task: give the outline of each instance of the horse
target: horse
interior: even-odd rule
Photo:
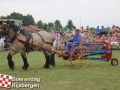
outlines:
[[[1,25],[1,29],[0,31],[2,36],[7,36],[9,40],[10,45],[8,46],[10,46],[10,50],[8,56],[7,54],[8,64],[9,68],[13,70],[15,69],[15,67],[14,63],[12,59],[12,56],[16,54],[16,53],[20,53],[23,60],[24,65],[23,65],[22,69],[25,70],[27,70],[29,66],[26,55],[26,52],[29,52],[39,50],[39,51],[42,50],[46,59],[45,65],[42,67],[47,68],[49,68],[50,65],[55,66],[55,58],[54,60],[55,53],[50,53],[52,52],[45,50],[47,49],[41,49],[38,47],[31,45],[27,44],[27,42],[33,43],[34,44],[38,46],[41,46],[46,48],[46,47],[51,50],[53,50],[53,44],[54,40],[50,33],[46,32],[45,30],[41,30],[37,32],[33,33],[31,33],[28,31],[22,28],[21,28],[8,20],[9,21],[2,21]],[[17,38],[21,39],[22,40],[26,41],[26,43],[24,42],[19,41]]]

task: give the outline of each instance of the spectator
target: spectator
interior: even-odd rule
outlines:
[[[54,39],[55,37],[56,30],[54,26],[53,27],[51,30],[51,34]]]
[[[66,38],[66,34],[65,31],[62,35],[61,40],[61,48],[62,50],[65,49],[66,43],[67,42]]]
[[[95,34],[99,36],[100,34],[100,30],[98,25],[97,28],[95,30]]]
[[[70,29],[67,25],[66,27],[66,32],[67,34],[70,30]]]
[[[85,30],[84,31],[84,27],[82,25],[80,32],[82,34],[83,34]]]
[[[119,33],[117,38],[118,44],[120,44],[120,33]],[[119,46],[120,45],[118,45],[118,46]]]
[[[93,35],[93,41],[94,43],[97,38],[96,35]],[[98,37],[99,37],[99,36],[98,35]]]
[[[0,40],[0,51],[4,51],[4,47],[5,43],[4,42],[5,38],[3,37],[1,37]]]
[[[101,40],[99,36],[97,36],[95,40],[94,38],[94,42],[96,43],[101,42]]]
[[[90,29],[88,25],[84,31],[85,32],[90,32]]]
[[[93,36],[91,34],[88,38],[87,36],[87,41],[88,43],[92,43],[93,41]]]
[[[87,43],[87,37],[88,37],[86,32],[85,32],[82,37],[82,41],[83,43]]]
[[[110,31],[111,36],[113,34],[117,35],[119,33],[119,29],[116,27],[114,26],[116,25],[113,25]]]
[[[72,37],[72,32],[70,30],[67,34],[66,32],[66,38],[68,42]]]
[[[111,40],[110,44],[113,46],[118,47],[118,43],[117,38],[114,33],[111,38]]]
[[[75,34],[76,27],[74,26],[72,30],[72,36],[76,35]]]
[[[100,36],[104,35],[107,36],[107,32],[105,27],[104,29],[104,26],[102,26],[100,32]]]
[[[61,45],[60,38],[60,33],[57,31],[55,34],[55,40],[53,44],[54,48],[57,50],[61,49],[60,48],[60,43]]]
[[[91,32],[89,27],[88,25],[84,31],[85,33],[86,31],[88,38],[90,34],[91,36]]]
[[[107,38],[104,34],[101,36],[101,40],[107,40]]]

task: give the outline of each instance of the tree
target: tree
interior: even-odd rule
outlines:
[[[94,35],[95,31],[94,30],[96,29],[92,27],[90,29],[91,33],[93,33]]]
[[[68,28],[72,29],[74,26],[72,20],[68,20],[67,27],[68,25]]]
[[[62,28],[62,26],[59,20],[57,20],[54,22],[55,26],[56,29],[61,28]]]
[[[19,13],[14,12],[7,16],[8,19],[12,18],[10,19],[17,19],[21,20],[23,17],[23,15]]]
[[[43,23],[40,19],[37,23],[37,25],[39,28],[43,28]]]
[[[49,31],[49,33],[54,25],[52,22],[49,22],[47,26],[47,31]]]
[[[0,19],[6,19],[6,17],[5,16],[1,16]]]
[[[23,16],[23,15],[19,13],[14,12],[9,15],[5,16],[1,16],[0,18],[3,19],[15,19],[22,20],[24,26],[31,25],[35,25],[35,22],[33,17],[31,16],[33,15],[29,15],[29,14],[25,16]]]
[[[47,28],[47,24],[45,22],[43,25],[43,29],[47,30],[48,32]]]
[[[110,31],[110,27],[107,27],[106,30],[109,34]]]
[[[27,16],[23,16],[23,24],[24,26],[31,25],[35,25],[35,22],[33,17],[31,17],[33,16],[28,14]]]

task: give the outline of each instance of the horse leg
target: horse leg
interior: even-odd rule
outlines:
[[[29,63],[28,65],[26,54],[24,53],[25,54],[21,54],[24,64],[22,68],[22,69],[27,70],[28,66],[29,68]]]
[[[50,56],[48,52],[44,50],[43,51],[44,55],[46,59],[45,65],[42,67],[46,68],[49,68],[49,64]]]
[[[8,61],[9,69],[10,67],[13,71],[15,69],[14,62],[12,60],[12,55],[10,55],[10,52],[7,57]]]
[[[51,53],[50,62],[51,65],[54,66],[55,66],[55,60],[54,57],[55,59],[55,54],[53,53]]]

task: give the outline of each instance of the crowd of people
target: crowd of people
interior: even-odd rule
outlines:
[[[81,43],[93,43],[97,42],[101,40],[105,40],[109,42],[111,44],[112,48],[119,48],[120,40],[120,32],[119,28],[117,28],[114,24],[109,31],[109,33],[105,27],[104,29],[104,25],[103,27],[102,25],[100,29],[98,25],[97,28],[94,29],[94,33],[93,31],[92,33],[88,25],[86,28],[82,27],[79,29],[79,33],[80,34],[82,38],[80,42]],[[64,49],[68,48],[65,46],[70,43],[68,42],[76,35],[75,32],[77,30],[76,27],[73,27],[71,30],[70,28],[66,26],[66,31],[62,32],[62,31],[59,27],[56,31],[55,27],[51,30],[51,34],[55,40],[53,45],[56,50]]]
[[[77,40],[81,43],[94,43],[101,40],[105,40],[109,42],[113,48],[120,48],[119,46],[120,42],[120,29],[118,28],[114,25],[113,25],[109,31],[109,33],[106,29],[105,27],[104,29],[104,25],[103,27],[102,25],[100,29],[98,25],[94,30],[94,32],[91,32],[90,27],[89,29],[89,25],[88,27],[87,25],[85,29],[83,26],[79,29],[76,29],[76,27],[71,28],[71,30],[67,25],[66,27],[66,31],[63,32],[60,28],[56,29],[55,27],[52,28],[50,33],[51,33],[52,36],[55,40],[53,44],[53,46],[56,50],[65,49],[66,53],[67,52],[67,48],[70,47],[69,43],[70,44],[71,43],[70,40],[75,39],[75,36],[77,36],[76,33],[76,31],[80,31],[79,32],[81,39],[79,39]],[[0,40],[0,51],[5,51],[5,49],[7,50],[6,46],[7,47],[9,47],[5,45],[8,45],[4,42],[5,38],[3,37],[1,37]],[[75,45],[71,46],[73,48],[75,48],[73,47],[77,44],[73,44]]]

